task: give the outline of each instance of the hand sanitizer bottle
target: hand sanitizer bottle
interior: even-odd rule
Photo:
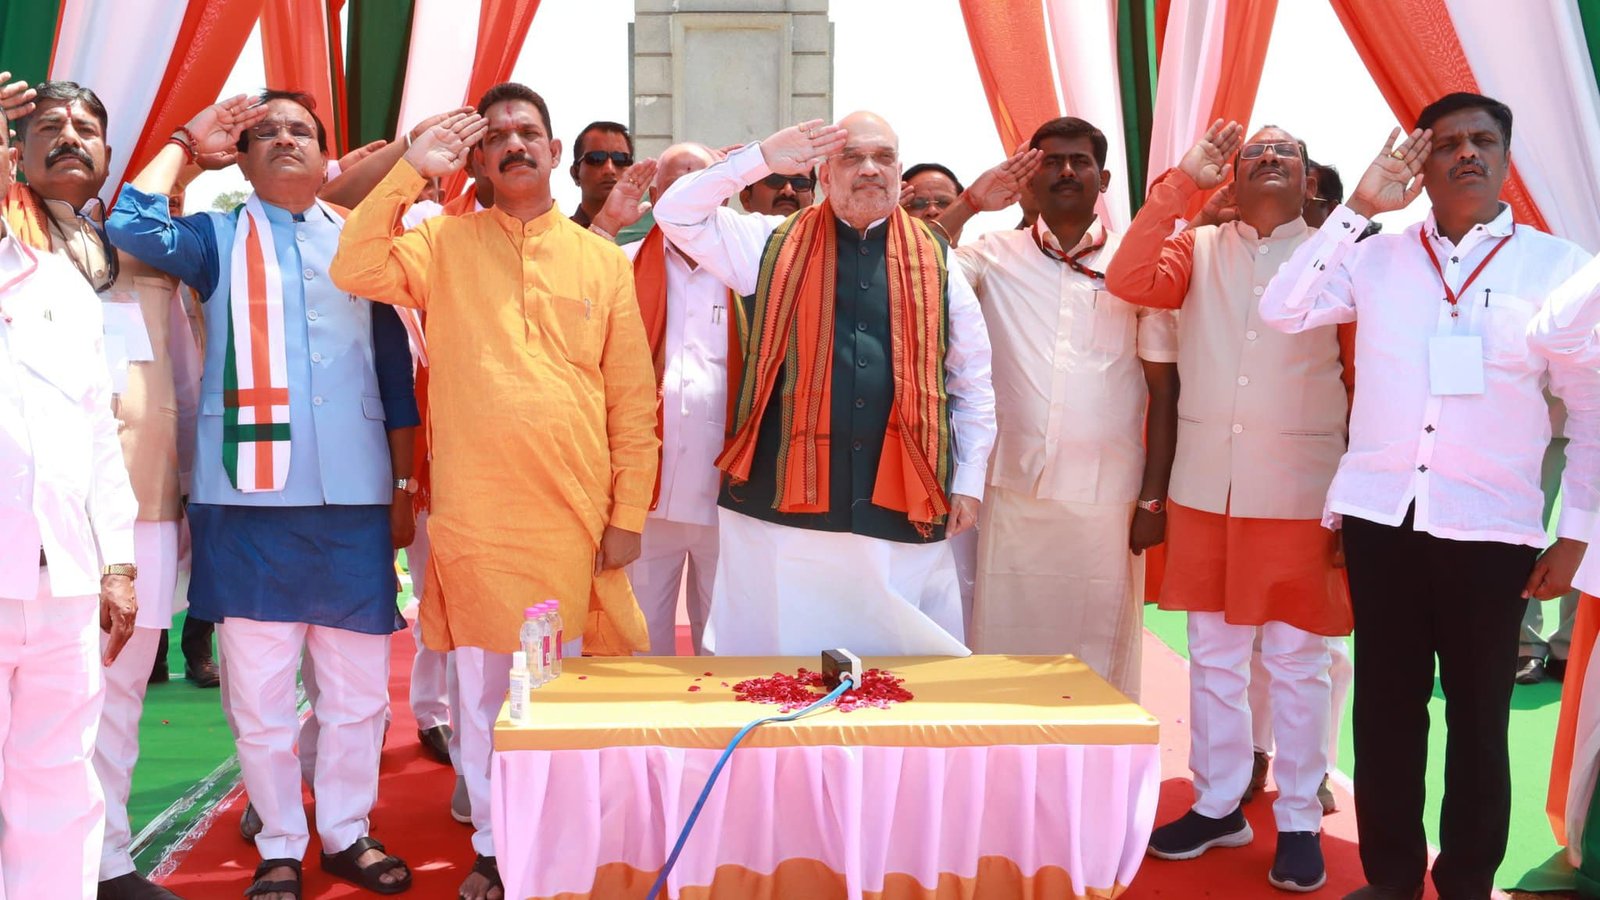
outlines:
[[[509,715],[512,722],[519,725],[528,723],[529,701],[529,694],[532,685],[528,668],[526,654],[522,651],[515,651],[512,656],[512,666],[509,685]]]

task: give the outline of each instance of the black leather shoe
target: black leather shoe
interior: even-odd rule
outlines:
[[[214,660],[210,659],[205,659],[185,664],[185,677],[198,688],[217,688],[220,684],[220,676],[218,668]]]
[[[1515,677],[1515,683],[1521,685],[1531,685],[1540,683],[1546,680],[1546,662],[1544,658],[1531,656],[1519,656]]]
[[[135,872],[130,872],[120,876],[99,882],[96,896],[98,900],[182,900],[182,898],[163,887],[152,882]]]
[[[442,764],[449,765],[450,761],[448,745],[453,732],[449,725],[442,724],[426,729],[419,729],[417,733],[419,743],[425,754]]]
[[[1560,682],[1564,682],[1564,678],[1567,662],[1565,659],[1561,659],[1551,656],[1545,662],[1545,673],[1548,678]]]

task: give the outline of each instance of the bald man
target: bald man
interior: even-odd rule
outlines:
[[[661,461],[655,493],[642,538],[640,556],[627,571],[648,626],[652,655],[674,654],[677,607],[686,566],[689,574],[685,596],[695,654],[701,653],[718,553],[716,501],[720,479],[714,462],[724,443],[728,388],[727,358],[733,297],[728,287],[673,244],[658,227],[651,227],[643,238],[622,245],[633,266],[636,292],[652,354],[659,393],[657,431],[662,441]],[[713,151],[701,144],[685,143],[670,146],[657,161],[642,160],[624,173],[589,228],[604,235],[616,233],[639,219],[650,204],[642,198],[646,189],[657,198],[682,175],[704,169],[716,160]]]
[[[941,237],[898,207],[901,167],[896,134],[882,118],[855,112],[834,126],[815,121],[784,129],[674,183],[655,204],[655,220],[668,241],[740,294],[738,391],[719,468],[726,473],[718,508],[719,559],[705,647],[719,655],[791,655],[844,646],[864,655],[965,655],[957,570],[947,539],[971,527],[977,517],[995,425],[988,336],[976,298]],[[802,175],[815,166],[826,200],[787,218],[737,214],[722,205],[742,188],[771,174]]]

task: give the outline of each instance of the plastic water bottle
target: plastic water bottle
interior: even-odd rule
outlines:
[[[542,681],[551,681],[555,678],[554,662],[554,655],[552,651],[552,645],[554,637],[550,615],[550,601],[544,601],[537,606],[540,638],[540,656],[539,663]]]
[[[536,688],[546,680],[545,671],[541,666],[542,652],[541,635],[544,629],[541,605],[525,608],[525,619],[519,631],[519,641],[529,672],[530,686]]]
[[[526,654],[522,651],[517,651],[512,654],[512,665],[509,682],[509,713],[511,721],[515,724],[526,724],[528,720],[529,694],[533,684],[529,670]]]
[[[564,633],[564,625],[560,612],[559,600],[548,601],[550,608],[550,630],[553,636],[552,678],[560,677],[563,667],[565,638]]]

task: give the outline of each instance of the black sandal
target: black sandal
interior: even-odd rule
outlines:
[[[301,896],[301,879],[302,865],[300,859],[286,858],[273,858],[264,860],[255,868],[253,884],[244,892],[247,898],[276,893],[288,893],[298,900]],[[282,867],[292,868],[294,872],[294,881],[263,881],[265,873],[272,869]]]
[[[387,853],[383,845],[370,836],[364,836],[340,852],[333,854],[322,852],[321,857],[321,867],[327,873],[346,880],[379,894],[396,894],[409,890],[412,885],[412,877],[408,866],[400,859]],[[385,858],[364,867],[359,864],[359,857],[373,848],[385,854]],[[397,881],[385,882],[382,876],[396,869],[405,869],[405,877]]]
[[[489,883],[489,890],[500,888],[504,899],[505,890],[499,874],[496,856],[486,856],[479,854],[476,858],[469,874],[481,874]],[[464,896],[458,892],[458,900],[464,900]]]

